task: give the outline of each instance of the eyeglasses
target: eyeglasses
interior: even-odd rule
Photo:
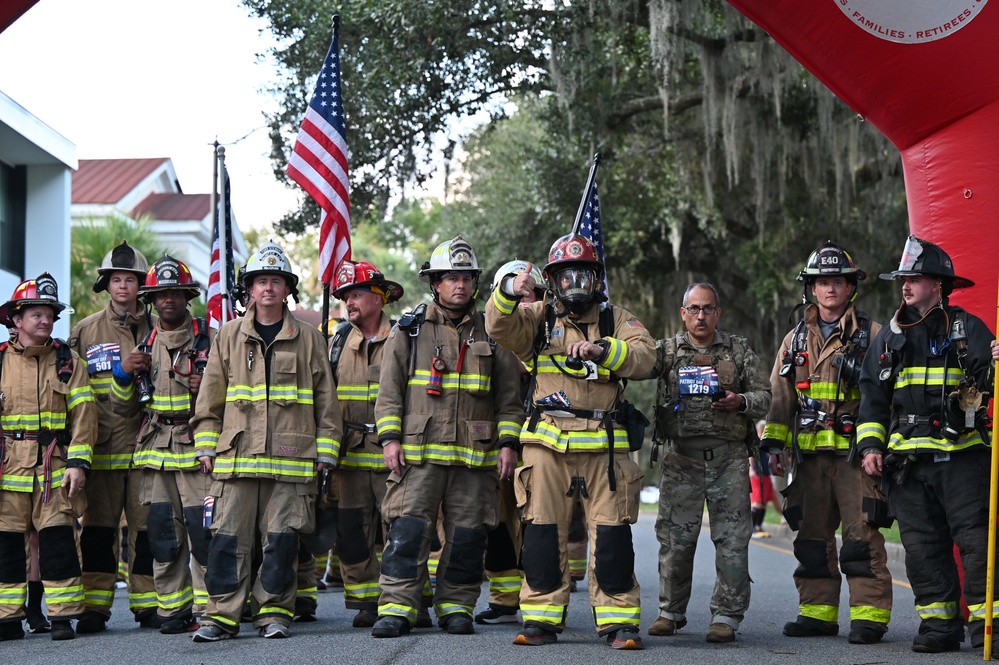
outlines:
[[[719,308],[713,305],[703,306],[692,305],[690,306],[684,306],[684,309],[690,314],[696,317],[702,312],[707,316],[715,315]]]

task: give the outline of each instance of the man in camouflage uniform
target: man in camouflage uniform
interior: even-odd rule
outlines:
[[[772,398],[765,368],[743,338],[716,329],[721,313],[717,291],[711,284],[695,283],[687,287],[680,312],[687,331],[657,342],[658,357],[653,376],[660,380],[656,428],[670,439],[662,461],[660,500],[656,529],[660,545],[660,613],[648,631],[650,635],[669,636],[687,624],[685,612],[690,598],[694,556],[706,501],[716,555],[716,582],[710,605],[712,619],[706,638],[707,642],[732,642],[751,599],[747,549],[752,535],[746,441],[750,432],[755,437],[755,421],[767,413]]]

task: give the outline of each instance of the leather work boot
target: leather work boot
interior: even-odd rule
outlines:
[[[713,623],[710,626],[705,639],[706,642],[717,643],[726,643],[735,641],[736,637],[735,629],[727,624],[721,623]]]
[[[672,636],[680,629],[687,625],[687,621],[684,619],[677,621],[663,617],[659,617],[655,621],[649,628],[647,632],[651,636]]]
[[[380,638],[394,638],[410,632],[410,626],[408,620],[401,617],[388,615],[379,617],[372,629],[371,633],[373,637]]]
[[[834,622],[824,621],[799,615],[795,621],[786,623],[783,629],[783,635],[792,637],[834,636],[838,634],[839,627],[838,623]]]
[[[914,638],[911,650],[918,653],[940,653],[952,651],[958,651],[960,648],[960,640],[956,639],[948,639],[941,637],[936,637],[929,635],[918,635]]]
[[[871,644],[880,642],[882,638],[888,629],[887,624],[864,620],[853,620],[851,623],[851,628],[848,639],[849,643],[856,644]]]
[[[73,640],[76,636],[70,620],[53,620],[51,628],[51,639],[55,641]]]
[[[457,613],[448,616],[441,620],[441,628],[449,634],[456,635],[463,635],[474,634],[474,628],[471,617],[467,614],[463,613]]]
[[[14,620],[0,623],[0,641],[6,641],[10,640],[23,639],[25,634],[20,620]]]
[[[414,626],[416,628],[428,628],[433,627],[433,622],[430,615],[429,610],[425,608],[421,608],[418,612]]]
[[[376,610],[368,609],[360,609],[353,619],[352,626],[356,628],[368,628],[373,627],[378,618]]]

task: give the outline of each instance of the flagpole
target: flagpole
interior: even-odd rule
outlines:
[[[217,167],[222,180],[219,190],[220,204],[216,209],[216,223],[218,228],[220,265],[219,286],[222,301],[220,315],[220,326],[225,324],[228,319],[228,307],[230,295],[230,286],[227,282],[228,267],[227,263],[228,257],[227,249],[229,240],[225,222],[225,212],[229,204],[226,189],[225,147],[218,147],[217,152],[218,156]]]
[[[986,578],[985,613],[984,617],[985,631],[983,654],[983,660],[992,660],[992,639],[994,632],[993,613],[994,609],[997,517],[997,502],[999,502],[997,483],[997,476],[999,476],[999,420],[996,413],[998,402],[994,401],[991,446],[990,485],[988,519],[989,519],[988,534]],[[994,361],[993,395],[999,395],[999,361]],[[997,325],[999,325],[999,303],[997,303]]]
[[[216,139],[213,143],[213,184],[210,199],[210,209],[212,212],[214,224],[218,225],[218,184],[219,180],[218,161],[219,158],[218,153],[220,145]],[[211,264],[212,260],[211,256],[212,252],[211,243],[209,249],[209,283],[211,280]],[[206,284],[205,288],[207,294],[208,285]]]
[[[596,176],[597,171],[602,159],[601,153],[595,153],[581,201],[572,230],[572,234],[577,234],[579,230],[585,211],[591,188]]]
[[[323,294],[321,318],[321,324],[324,338],[328,343],[331,332],[329,322],[331,287],[329,283],[323,281]],[[333,14],[332,19],[333,41],[337,41],[340,23],[340,14]],[[322,223],[322,212],[321,217],[320,226]],[[339,266],[333,266],[334,270]],[[322,274],[319,279],[322,281]]]

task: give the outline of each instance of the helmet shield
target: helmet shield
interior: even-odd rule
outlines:
[[[932,243],[909,235],[905,245],[898,269],[889,273],[881,274],[880,278],[884,280],[891,280],[920,275],[926,275],[941,279],[946,296],[955,288],[966,288],[974,285],[973,280],[955,275],[953,264],[948,254],[938,246]]]

